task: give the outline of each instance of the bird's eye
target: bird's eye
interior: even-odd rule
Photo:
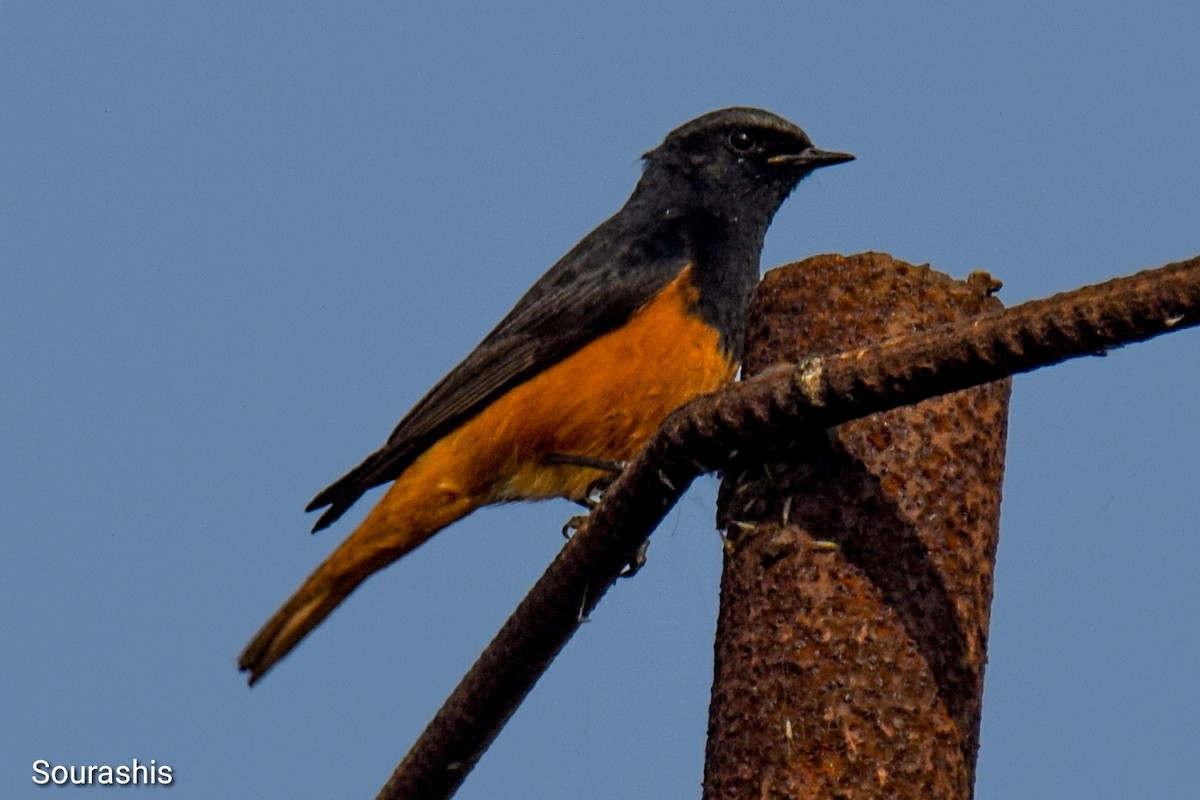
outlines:
[[[741,152],[745,152],[749,151],[755,147],[757,143],[756,137],[748,130],[739,128],[732,131],[729,137],[729,141],[734,150]]]

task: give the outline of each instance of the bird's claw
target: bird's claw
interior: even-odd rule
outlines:
[[[646,564],[649,540],[644,540],[638,547],[629,561],[619,573],[618,577],[626,578],[633,577]],[[590,518],[587,514],[570,517],[562,528],[563,537],[569,540],[586,526]]]
[[[630,561],[625,566],[619,574],[619,577],[626,578],[630,578],[637,574],[647,561],[647,553],[649,545],[649,540],[647,539],[641,542]]]
[[[600,478],[592,482],[588,487],[582,501],[583,505],[591,511],[598,505],[604,494],[611,486],[615,482],[617,475]]]
[[[573,535],[584,527],[585,527],[590,515],[584,514],[571,517],[562,527],[562,534],[565,539],[570,539]]]

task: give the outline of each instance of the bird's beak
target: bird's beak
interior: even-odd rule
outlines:
[[[855,160],[855,156],[847,153],[828,151],[814,147],[810,147],[800,153],[774,156],[768,159],[769,164],[789,164],[811,170]]]

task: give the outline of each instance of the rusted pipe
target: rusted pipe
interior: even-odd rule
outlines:
[[[971,794],[977,745],[1004,452],[1009,381],[1002,380],[854,421],[802,439],[790,456],[744,453],[722,487],[719,515],[727,534],[705,780],[705,799],[811,797],[968,798]],[[855,257],[823,256],[770,273],[759,288],[752,310],[745,372],[752,376],[778,363],[839,353],[1000,308],[986,276],[962,282],[875,253]]]

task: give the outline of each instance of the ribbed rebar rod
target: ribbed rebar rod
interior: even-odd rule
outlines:
[[[1100,354],[1108,349],[1200,323],[1200,258],[1182,262],[837,356],[809,359],[792,369],[777,370],[692,402],[671,415],[604,497],[587,526],[568,542],[421,734],[378,795],[381,800],[438,800],[451,796],[559,650],[616,579],[617,575],[696,476],[728,462],[729,454],[804,428],[824,428],[873,413],[1081,356]]]

